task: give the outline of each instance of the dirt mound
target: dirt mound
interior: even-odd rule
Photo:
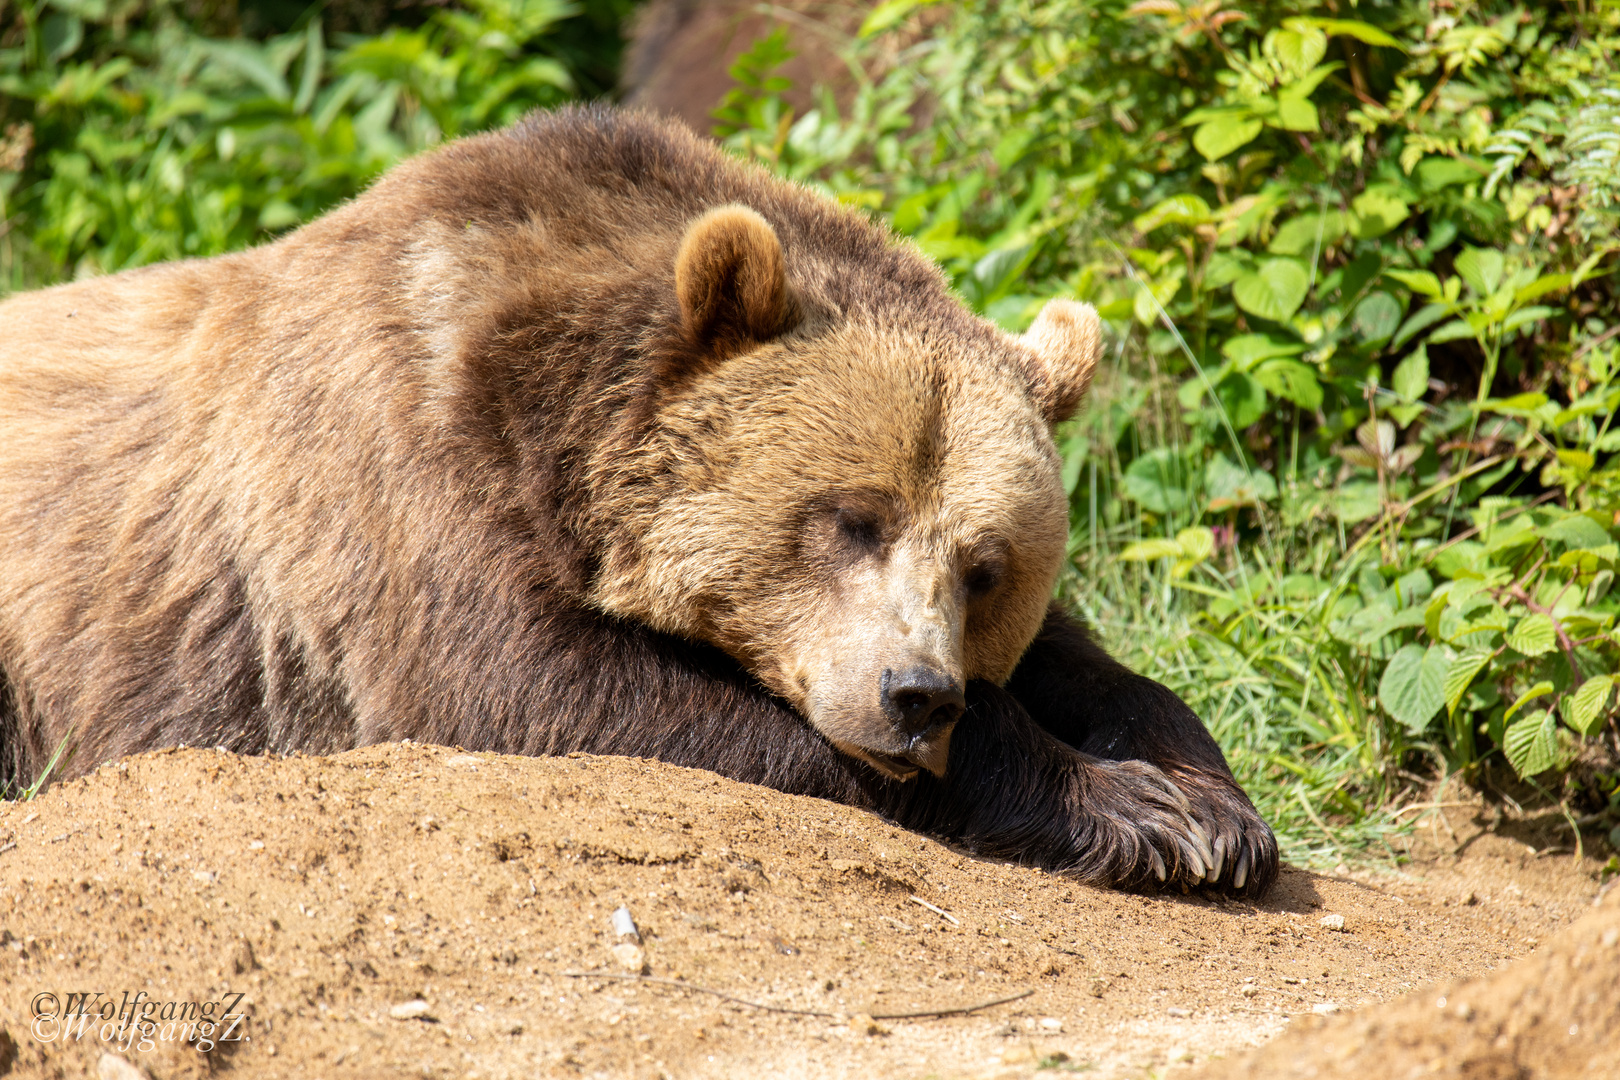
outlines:
[[[199,1077],[220,1072],[245,1076],[1026,1076],[1053,1066],[1121,1076],[1260,1046],[1302,1015],[1389,1000],[1423,984],[1478,977],[1524,954],[1589,908],[1596,881],[1564,859],[1534,859],[1522,844],[1484,835],[1459,863],[1392,878],[1286,872],[1265,905],[1099,892],[1035,870],[976,859],[861,812],[653,763],[608,758],[528,759],[396,744],[329,757],[249,758],[192,749],[131,758],[0,813],[0,1075]],[[1032,993],[964,1016],[881,1019],[895,1014],[962,1007]],[[611,914],[624,905],[639,925],[642,952],[615,934]],[[1382,1016],[1454,1017],[1428,995]],[[624,976],[639,962],[658,983],[573,975],[582,971]],[[1566,981],[1534,984],[1579,990],[1593,969],[1569,967]],[[701,992],[696,987],[792,1011],[770,1012]]]
[[[1302,1078],[1433,1077],[1443,1080],[1518,1080],[1524,1078],[1603,1080],[1620,1077],[1620,891],[1613,894],[1599,909],[1557,935],[1533,955],[1492,976],[1429,989],[1337,1021],[1323,1021],[1292,1032],[1255,1053],[1197,1074],[1201,1080],[1234,1077]]]

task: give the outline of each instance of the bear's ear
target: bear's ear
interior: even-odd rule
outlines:
[[[712,357],[722,360],[782,334],[792,319],[794,306],[787,287],[782,247],[771,225],[757,212],[742,205],[727,205],[709,211],[689,226],[676,256],[675,283],[684,333],[693,346]]]
[[[1101,348],[1101,329],[1099,317],[1091,305],[1063,299],[1053,299],[1047,303],[1021,340],[1038,361],[1038,369],[1031,372],[1033,392],[1047,420],[1052,424],[1069,418],[1077,409],[1090,383]]]

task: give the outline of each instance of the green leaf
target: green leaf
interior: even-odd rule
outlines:
[[[867,15],[859,30],[859,37],[868,38],[892,27],[902,21],[917,7],[938,0],[885,0]]]
[[[1277,488],[1275,481],[1269,474],[1259,469],[1249,470],[1234,464],[1220,453],[1214,453],[1205,467],[1204,488],[1209,498],[1208,509],[1214,513],[1240,506],[1253,506],[1276,498]]]
[[[1476,335],[1474,329],[1468,321],[1463,319],[1456,319],[1440,327],[1427,337],[1427,342],[1437,344],[1457,340],[1473,339]]]
[[[1246,372],[1262,361],[1276,357],[1294,356],[1304,351],[1305,346],[1296,342],[1287,342],[1262,334],[1244,334],[1228,339],[1222,346],[1221,353],[1232,361],[1238,370]]]
[[[1267,400],[1263,384],[1253,376],[1240,372],[1231,372],[1216,385],[1216,395],[1232,426],[1240,430],[1253,424],[1266,412]]]
[[[1505,270],[1505,259],[1501,252],[1493,248],[1483,248],[1465,247],[1455,260],[1455,270],[1478,296],[1489,296],[1500,287]]]
[[[1292,94],[1284,93],[1278,95],[1274,126],[1288,131],[1315,132],[1320,130],[1317,107],[1310,101]]]
[[[1507,728],[1505,732],[1503,749],[1510,763],[1521,777],[1533,776],[1553,767],[1557,760],[1556,717],[1550,711],[1542,710],[1525,716]]]
[[[1503,322],[1503,330],[1512,330],[1529,323],[1542,321],[1556,313],[1556,309],[1547,306],[1533,305],[1511,312]]]
[[[1306,410],[1316,410],[1323,401],[1323,389],[1313,368],[1297,360],[1276,358],[1264,362],[1253,371],[1253,377],[1268,391],[1275,396],[1288,400]]]
[[[1242,147],[1258,136],[1263,126],[1261,120],[1232,115],[1218,117],[1202,123],[1196,130],[1193,137],[1193,145],[1207,159],[1213,161],[1223,157]]]
[[[1203,526],[1194,526],[1178,531],[1176,541],[1185,557],[1196,562],[1206,559],[1213,553],[1215,546],[1215,537],[1212,530]]]
[[[1338,35],[1351,37],[1370,45],[1395,48],[1404,50],[1403,46],[1385,31],[1362,21],[1327,18],[1303,17],[1284,20],[1283,25],[1292,29],[1296,24],[1312,26],[1331,36]]]
[[[1509,719],[1517,713],[1519,709],[1532,700],[1552,692],[1556,689],[1553,683],[1547,680],[1542,680],[1520,695],[1506,711],[1504,715],[1504,720]]]
[[[1467,689],[1494,654],[1488,650],[1463,652],[1455,657],[1447,667],[1443,688],[1448,715],[1454,715]]]
[[[1307,213],[1293,218],[1278,228],[1267,248],[1270,253],[1286,255],[1299,255],[1332,245],[1343,237],[1348,227],[1348,218],[1342,212],[1334,210],[1323,213]]]
[[[1556,648],[1557,640],[1555,624],[1547,614],[1533,613],[1522,617],[1505,636],[1505,644],[1528,657],[1542,655]]]
[[[1419,400],[1427,394],[1430,366],[1425,345],[1420,347],[1407,356],[1397,366],[1392,376],[1392,388],[1396,394],[1404,400],[1409,402]]]
[[[1368,239],[1384,235],[1407,218],[1409,211],[1407,204],[1388,188],[1370,188],[1352,201],[1352,209],[1356,216],[1354,231],[1357,238]]]
[[[1517,289],[1514,295],[1516,301],[1523,303],[1536,299],[1548,293],[1568,289],[1572,283],[1572,276],[1566,272],[1541,276],[1529,284]]]
[[[1161,448],[1138,457],[1126,468],[1123,487],[1125,495],[1152,513],[1163,515],[1184,511],[1189,506],[1189,498],[1185,488],[1187,475],[1185,465],[1176,459],[1172,450]]]
[[[1239,307],[1253,315],[1279,322],[1286,321],[1303,303],[1309,287],[1309,277],[1306,267],[1298,260],[1287,258],[1273,258],[1261,262],[1256,270],[1240,276],[1233,284],[1233,296]]]
[[[1440,647],[1432,645],[1427,649],[1415,644],[1408,644],[1396,652],[1385,668],[1379,684],[1378,697],[1389,715],[1415,734],[1423,731],[1436,712],[1446,703],[1444,685],[1448,662]]]
[[[1450,314],[1452,306],[1446,303],[1431,303],[1425,305],[1405,321],[1391,343],[1391,347],[1397,349],[1414,336],[1429,326]]]
[[[1351,320],[1352,326],[1363,340],[1369,343],[1381,342],[1393,335],[1399,326],[1403,312],[1400,303],[1390,294],[1380,291],[1369,293],[1357,306]]]
[[[1448,157],[1428,157],[1417,166],[1416,172],[1420,182],[1426,190],[1433,192],[1458,184],[1479,181],[1485,174],[1466,161]]]
[[[1399,282],[1416,293],[1433,298],[1442,297],[1442,288],[1439,279],[1430,271],[1411,271],[1390,269],[1384,271],[1384,275]]]
[[[1176,541],[1164,537],[1130,543],[1118,556],[1119,561],[1150,561],[1162,558],[1180,558],[1183,554],[1182,546]]]
[[[1537,527],[1536,532],[1545,539],[1553,540],[1574,549],[1595,549],[1611,543],[1611,537],[1607,530],[1585,514],[1576,513],[1555,522]]]
[[[1616,676],[1605,674],[1586,679],[1572,696],[1567,718],[1572,728],[1589,737],[1596,735],[1602,726],[1610,693],[1616,681]]]
[[[1206,201],[1194,194],[1181,194],[1165,199],[1134,219],[1133,225],[1137,231],[1145,234],[1163,225],[1170,224],[1197,225],[1210,221],[1212,217],[1210,208]]]
[[[1313,68],[1322,60],[1326,50],[1326,35],[1319,29],[1304,23],[1291,29],[1275,30],[1266,36],[1270,50],[1283,65],[1296,75],[1303,74]]]

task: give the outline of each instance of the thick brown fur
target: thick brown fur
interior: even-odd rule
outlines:
[[[907,825],[1120,888],[1203,885],[1256,895],[1276,876],[1276,846],[1201,723],[1170,691],[1112,662],[1070,617],[1045,609],[1067,522],[1048,426],[1075,408],[1095,358],[1095,315],[1059,304],[1018,340],[967,313],[926,260],[842,207],[726,159],[683,129],[610,109],[567,109],[406,162],[359,199],[270,246],[213,260],[158,266],[18,297],[0,311],[0,776],[27,782],[65,739],[75,748],[67,776],[130,752],[186,743],[260,752],[323,752],[402,737],[514,753],[598,752],[642,755],[878,810]],[[867,655],[894,637],[869,610],[886,588],[905,632],[965,707],[892,747],[866,704],[878,676]]]

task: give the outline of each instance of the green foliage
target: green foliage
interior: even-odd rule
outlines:
[[[1094,392],[1092,409],[1063,438],[1074,509],[1075,597],[1126,651],[1200,707],[1262,798],[1298,802],[1283,830],[1328,840],[1368,823],[1401,769],[1423,759],[1464,771],[1499,753],[1524,777],[1567,764],[1594,739],[1615,748],[1616,599],[1611,595],[1620,511],[1615,253],[1619,250],[1620,2],[1574,6],[1379,0],[1326,10],[1314,0],[1183,4],[1173,0],[969,0],[936,37],[908,49],[842,111],[827,96],[806,116],[791,116],[758,67],[737,100],[770,124],[729,124],[728,145],[877,213],[948,269],[963,299],[1010,330],[1022,330],[1048,296],[1091,299],[1114,328],[1123,365]],[[886,3],[866,31],[877,42],[911,16],[909,5]]]
[[[350,196],[397,158],[451,136],[507,123],[532,107],[560,102],[573,95],[575,54],[549,47],[556,29],[577,11],[567,0],[474,0],[435,10],[420,26],[328,40],[318,9],[293,30],[262,39],[206,37],[186,21],[177,0],[12,0],[0,5],[0,182],[0,290],[76,273],[108,272],[165,259],[220,253],[266,239]]]

